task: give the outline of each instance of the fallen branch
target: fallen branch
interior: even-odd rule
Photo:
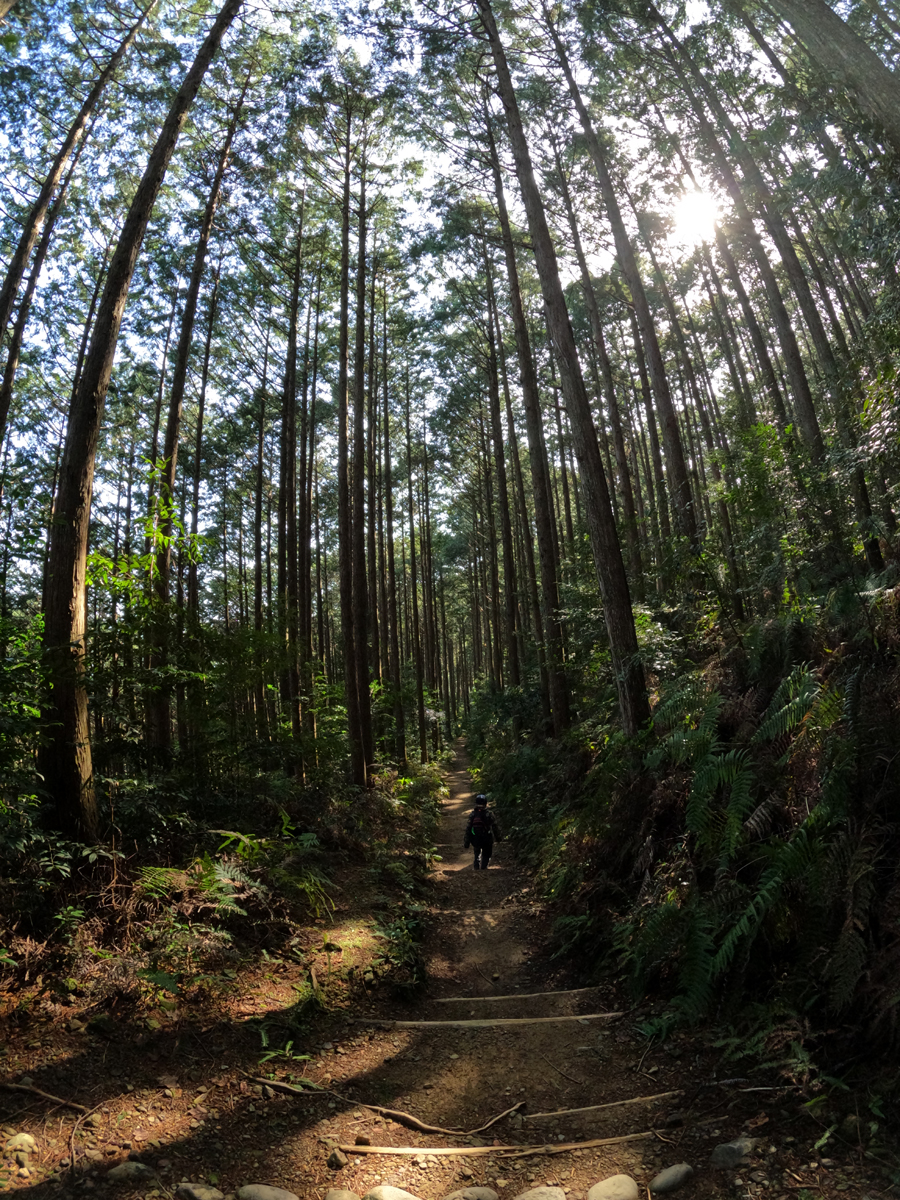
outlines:
[[[484,1156],[494,1155],[506,1158],[526,1157],[541,1154],[551,1155],[578,1149],[587,1149],[638,1140],[646,1140],[656,1136],[656,1131],[651,1130],[616,1137],[577,1142],[521,1146],[453,1147],[365,1146],[348,1144],[341,1144],[336,1147],[346,1154],[380,1154],[384,1155]]]
[[[675,1097],[684,1094],[679,1090],[638,1097],[595,1105],[569,1109],[559,1110],[555,1112],[544,1112],[525,1115],[525,1120],[532,1120],[544,1118],[550,1118],[596,1111],[641,1103],[649,1103],[664,1099]]]
[[[518,1000],[547,997],[566,996],[599,990],[598,986],[565,990],[531,993],[520,993],[508,995],[469,997],[448,997],[435,999],[434,1003],[457,1003],[481,1001],[497,1001]]]
[[[566,1079],[580,1086],[585,1086],[584,1081],[575,1078],[567,1074],[555,1064],[544,1054],[540,1054],[540,1057],[550,1066]]]
[[[530,1018],[483,1018],[459,1020],[422,1020],[404,1021],[367,1019],[356,1019],[353,1023],[360,1025],[393,1028],[495,1027],[504,1026],[519,1026],[528,1024],[588,1021],[599,1019],[610,1020],[620,1018],[624,1015],[621,1011],[576,1015],[564,1015]]]
[[[449,1136],[473,1136],[486,1130],[507,1116],[517,1111],[525,1102],[521,1101],[493,1118],[479,1128],[468,1131],[456,1129],[448,1129],[428,1124],[408,1113],[349,1099],[336,1092],[317,1086],[315,1092],[277,1081],[254,1078],[252,1082],[291,1094],[307,1097],[320,1094],[329,1095],[347,1105],[367,1109],[419,1132],[443,1134]]]
[[[23,1092],[35,1095],[56,1104],[72,1108],[87,1115],[91,1111],[81,1104],[53,1095],[31,1085],[7,1083],[0,1083],[0,1087],[6,1090]]]

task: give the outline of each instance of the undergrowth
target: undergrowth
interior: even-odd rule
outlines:
[[[710,648],[693,628],[683,633],[683,653],[670,655],[671,669],[656,676],[652,729],[628,741],[595,709],[559,743],[537,742],[510,747],[498,735],[481,736],[481,777],[546,895],[557,904],[556,950],[593,982],[605,972],[617,975],[634,999],[659,995],[667,1001],[651,1032],[709,1019],[745,1030],[772,1027],[789,1011],[803,1021],[854,1021],[873,1045],[895,1042],[900,1034],[900,822],[896,800],[900,778],[898,694],[898,592],[886,590],[868,594],[833,592]]]
[[[438,763],[404,773],[385,769],[364,794],[338,785],[329,790],[276,778],[252,781],[255,797],[220,795],[215,805],[208,795],[194,803],[189,791],[171,811],[158,836],[138,840],[126,814],[120,813],[118,831],[103,845],[81,845],[44,827],[36,797],[0,797],[0,982],[14,992],[39,975],[48,994],[106,1003],[190,1001],[229,986],[245,962],[271,952],[302,959],[297,933],[320,925],[327,930],[344,874],[365,875],[381,949],[369,973],[404,991],[418,986],[422,978],[420,901],[434,849],[442,789]],[[324,999],[313,972],[309,999],[316,1005]],[[213,810],[221,825],[212,828],[197,816]],[[145,813],[140,822],[156,820]]]

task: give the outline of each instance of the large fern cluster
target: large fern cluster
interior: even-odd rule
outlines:
[[[871,951],[865,936],[875,893],[876,844],[860,834],[853,821],[853,781],[858,777],[859,745],[856,717],[859,680],[851,674],[842,690],[804,663],[785,675],[749,738],[737,745],[721,737],[724,697],[695,677],[681,683],[657,709],[655,724],[660,740],[645,762],[652,772],[688,767],[689,782],[684,800],[684,838],[679,861],[662,864],[643,889],[643,902],[622,921],[618,937],[635,991],[643,991],[651,979],[668,976],[675,982],[674,1009],[689,1020],[699,1019],[763,982],[790,987],[804,1003],[823,1000],[833,1012],[847,1008],[856,993]]]

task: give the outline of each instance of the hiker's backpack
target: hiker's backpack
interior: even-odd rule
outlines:
[[[482,839],[491,836],[492,832],[492,819],[486,809],[474,809],[471,823],[471,834],[474,839]]]

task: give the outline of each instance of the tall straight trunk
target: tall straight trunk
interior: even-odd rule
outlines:
[[[84,677],[85,577],[94,468],[107,391],[126,300],[146,229],[182,126],[208,67],[241,4],[241,0],[226,0],[173,102],[135,194],[111,262],[76,397],[70,411],[49,560],[44,642],[49,661],[51,688],[46,712],[49,734],[42,758],[46,786],[51,798],[56,823],[90,838],[98,837],[100,825],[89,737],[88,702]]]
[[[366,751],[361,732],[359,685],[355,639],[353,569],[353,523],[350,471],[348,352],[349,348],[349,243],[351,188],[351,113],[348,107],[345,113],[346,125],[344,145],[340,275],[340,297],[338,387],[338,491],[339,597],[344,683],[350,757],[350,779],[353,784],[364,788],[367,783],[367,766]]]
[[[512,531],[512,517],[506,469],[505,444],[502,427],[499,390],[499,374],[495,333],[496,298],[494,292],[493,267],[489,257],[482,224],[482,251],[486,270],[488,310],[487,330],[488,342],[488,391],[490,427],[496,473],[503,566],[504,594],[504,626],[507,660],[507,675],[509,686],[515,688],[520,687],[521,677],[516,637],[517,617],[517,586]]]
[[[388,369],[388,330],[387,287],[385,282],[382,293],[382,373],[383,395],[383,481],[387,547],[388,605],[390,636],[390,661],[393,696],[393,706],[395,729],[395,754],[400,768],[406,765],[407,757],[401,671],[399,625],[395,562],[393,512],[393,497]]]
[[[358,218],[358,244],[357,249],[353,407],[353,444],[351,478],[352,504],[352,586],[354,633],[354,651],[359,711],[359,735],[363,749],[367,780],[374,760],[374,740],[372,722],[368,646],[369,630],[369,608],[366,563],[366,455],[365,428],[366,404],[365,369],[366,335],[366,247],[367,225],[366,198],[366,163],[361,164]]]
[[[518,269],[499,161],[490,115],[485,107],[484,118],[491,158],[491,164],[506,265],[508,290],[516,345],[529,451],[529,461],[534,498],[535,522],[541,572],[541,598],[549,697],[554,735],[560,738],[570,722],[568,685],[563,664],[562,633],[560,620],[557,563],[552,534],[552,508],[549,474],[543,441],[539,389],[519,281]]]
[[[373,230],[373,248],[369,290],[367,387],[366,396],[366,472],[368,497],[366,535],[367,543],[367,570],[369,621],[369,667],[372,679],[380,685],[382,679],[381,622],[379,611],[379,566],[377,552],[377,514],[381,513],[378,501],[378,482],[376,442],[379,423],[376,417],[378,390],[376,346],[376,286],[378,262],[375,251],[377,231]]]
[[[79,145],[59,192],[51,207],[38,244],[27,285],[21,301],[7,351],[7,357],[0,389],[0,443],[5,438],[8,417],[25,331],[38,282],[49,248],[56,221],[63,206],[73,176],[87,138]]]
[[[668,496],[656,421],[652,406],[651,391],[640,333],[633,307],[627,305],[640,387],[640,391],[647,427],[647,433],[653,465],[653,475],[656,491],[656,507],[659,517],[661,536],[664,542],[669,542],[670,531]]]
[[[604,608],[613,670],[618,690],[620,715],[626,735],[633,735],[649,718],[649,706],[639,652],[629,590],[599,447],[560,279],[557,259],[537,183],[509,69],[489,0],[477,0],[479,14],[490,44],[513,153],[545,305],[582,475],[591,542]],[[686,532],[692,535],[689,504],[681,510]]]
[[[190,534],[192,541],[196,541],[199,528],[200,484],[201,480],[200,468],[203,442],[205,407],[213,335],[218,305],[219,272],[217,267],[214,277],[210,299],[195,428],[192,487],[191,522]],[[199,617],[199,582],[197,557],[192,555],[188,571],[187,608],[195,617]]]
[[[170,750],[170,693],[165,674],[168,657],[168,628],[166,611],[170,596],[171,547],[174,527],[174,492],[184,395],[199,294],[205,267],[213,221],[220,197],[223,180],[249,80],[249,75],[229,125],[203,215],[184,307],[175,358],[161,464],[154,461],[152,465],[159,472],[157,509],[153,516],[157,527],[154,584],[155,604],[158,610],[150,666],[161,673],[161,678],[151,693],[148,703],[147,737],[149,746],[165,756]]]
[[[25,270],[69,158],[83,137],[89,121],[114,73],[134,41],[140,29],[156,2],[151,0],[110,58],[91,88],[59,149],[37,197],[23,224],[17,245],[0,288],[0,344],[4,339]]]
[[[479,474],[483,482],[483,511],[486,531],[483,541],[484,551],[487,558],[486,570],[489,577],[488,592],[490,599],[490,624],[494,632],[492,643],[492,681],[495,688],[502,689],[504,685],[503,654],[503,644],[500,596],[500,576],[497,549],[496,520],[493,485],[493,475],[484,418],[484,410],[481,406],[478,417],[479,441],[482,470]]]
[[[303,194],[296,238],[290,299],[287,349],[282,397],[279,494],[278,499],[278,603],[279,635],[285,657],[280,690],[283,703],[288,706],[293,739],[300,740],[298,652],[297,489],[297,364],[299,305],[302,265],[305,194]]]
[[[421,763],[428,762],[427,735],[425,716],[423,656],[420,632],[418,599],[415,512],[413,493],[412,466],[411,407],[408,365],[405,370],[405,400],[409,527],[411,612],[412,648],[415,668],[420,759]]]
[[[159,437],[169,352],[180,293],[181,279],[178,273],[172,295],[172,302],[163,345],[163,351],[155,404],[149,455],[150,473],[147,502],[147,520],[145,524],[144,553],[149,563],[153,545],[152,533],[156,519],[156,509],[157,467],[159,455]]]
[[[169,596],[170,546],[173,527],[173,500],[184,396],[199,295],[205,267],[214,217],[220,200],[222,185],[249,80],[249,75],[229,125],[205,207],[194,255],[192,270],[187,290],[175,358],[161,464],[153,463],[160,470],[158,525],[161,537],[156,559],[156,594],[160,603],[165,604]]]
[[[864,112],[884,131],[885,137],[895,153],[900,153],[900,79],[867,44],[824,0],[769,0],[771,8],[792,27],[798,39],[818,69],[829,81],[834,80],[854,98]]]
[[[253,600],[253,627],[259,639],[263,629],[263,594],[264,584],[263,561],[263,514],[265,479],[265,425],[271,324],[267,323],[262,378],[258,395],[257,448],[254,496],[254,577]],[[268,740],[267,717],[265,699],[264,662],[262,647],[258,645],[254,687],[257,724],[257,736],[262,740]]]
[[[653,395],[662,431],[676,523],[679,533],[688,539],[692,546],[697,542],[696,521],[691,502],[686,462],[656,329],[631,241],[624,224],[604,151],[572,72],[567,53],[548,11],[544,6],[544,17],[581,124],[585,139],[597,176],[604,204],[613,234],[617,257],[632,298],[646,356]]]
[[[317,439],[317,401],[321,312],[321,290],[323,265],[320,259],[316,281],[315,318],[313,334],[309,408],[306,457],[306,474],[300,485],[305,489],[305,502],[302,508],[302,519],[299,533],[300,545],[299,565],[300,573],[300,590],[304,620],[300,633],[301,682],[304,695],[311,699],[314,686],[312,668],[313,658],[312,559],[314,485]],[[304,727],[307,727],[307,717],[311,718],[309,731],[315,738],[315,719],[308,702],[303,711]],[[316,532],[316,545],[318,554],[318,532]],[[321,637],[319,643],[321,654]]]
[[[562,197],[571,233],[582,282],[582,289],[588,314],[603,386],[603,390],[613,435],[613,444],[622,495],[626,541],[629,551],[632,587],[639,602],[643,600],[643,568],[637,531],[634,494],[626,453],[620,412],[597,300],[582,243],[567,177],[554,138],[553,149]]]

